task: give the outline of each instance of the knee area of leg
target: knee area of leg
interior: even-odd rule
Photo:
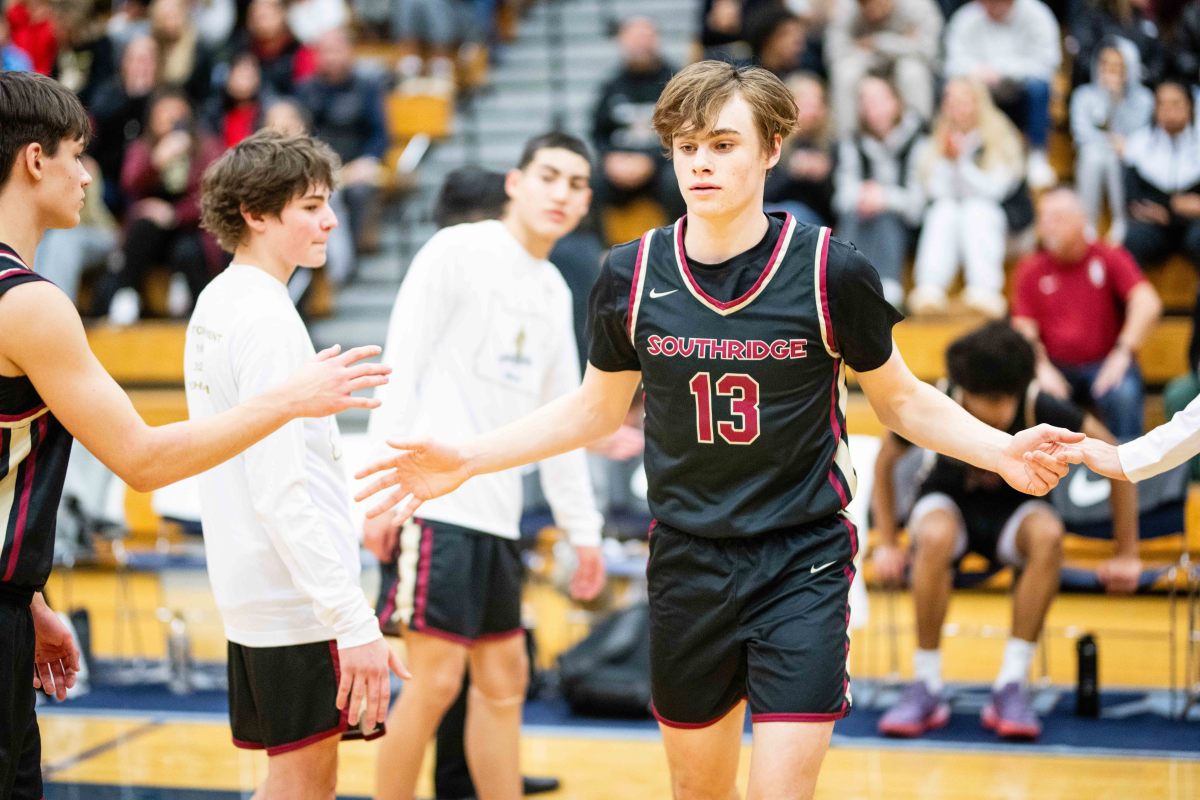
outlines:
[[[523,677],[519,679],[515,678],[512,685],[501,687],[473,683],[470,689],[470,698],[472,702],[483,704],[490,708],[497,710],[504,710],[519,707],[523,704],[526,695],[527,679]]]
[[[424,685],[428,696],[432,702],[440,706],[449,707],[458,697],[462,690],[463,680],[463,673],[459,670],[445,669],[436,673],[427,680]]]
[[[939,514],[931,514],[922,520],[914,531],[914,540],[917,556],[942,559],[949,559],[952,555],[958,541],[957,523],[947,515]]]
[[[1039,553],[1056,557],[1061,556],[1063,538],[1065,531],[1063,523],[1058,517],[1047,514],[1031,519],[1028,531],[1028,539],[1031,555]]]

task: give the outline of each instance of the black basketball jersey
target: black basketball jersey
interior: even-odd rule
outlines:
[[[0,376],[0,526],[0,593],[13,594],[26,598],[43,587],[51,569],[57,513],[71,447],[72,438],[43,402],[29,378]],[[30,270],[12,248],[0,243],[0,295],[21,284],[45,279]]]
[[[656,518],[686,532],[707,537],[745,537],[824,519],[844,509],[856,489],[845,424],[845,366],[867,371],[883,364],[891,354],[891,328],[900,317],[883,298],[877,273],[854,248],[831,238],[829,229],[797,223],[790,215],[772,216],[764,243],[716,268],[689,263],[683,247],[686,219],[649,232],[638,242],[614,248],[593,293],[591,363],[601,370],[640,369],[645,387],[646,466],[651,511]],[[628,293],[622,310],[618,293],[622,287]],[[722,288],[729,292],[727,300],[712,294]]]

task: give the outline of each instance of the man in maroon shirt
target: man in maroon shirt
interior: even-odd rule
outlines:
[[[1141,374],[1134,357],[1161,316],[1161,300],[1124,247],[1088,240],[1086,218],[1076,194],[1063,188],[1044,195],[1038,207],[1037,230],[1042,248],[1019,263],[1012,302],[1013,325],[1032,342],[1038,355],[1037,380],[1046,392],[1096,410],[1104,423],[1121,442],[1142,435],[1144,392]]]

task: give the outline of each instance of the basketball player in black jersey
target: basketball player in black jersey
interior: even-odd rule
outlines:
[[[296,417],[325,416],[352,407],[374,407],[374,400],[351,397],[351,392],[386,383],[386,366],[355,363],[380,351],[378,347],[363,347],[340,354],[333,347],[278,387],[214,418],[150,428],[90,351],[78,313],[65,293],[30,269],[29,263],[46,229],[76,226],[90,176],[79,161],[91,130],[88,115],[74,94],[53,80],[31,73],[1,72],[0,77],[0,555],[0,775],[0,800],[38,800],[43,796],[40,769],[40,736],[34,711],[35,686],[63,700],[74,681],[80,655],[64,625],[47,606],[41,593],[51,568],[56,516],[73,435],[133,488],[146,492],[205,470],[233,456]]]
[[[766,71],[709,61],[690,65],[674,77],[657,102],[654,124],[671,156],[688,213],[677,222],[613,249],[591,295],[589,365],[580,389],[515,423],[456,446],[424,441],[394,442],[400,453],[359,473],[385,472],[359,496],[396,486],[369,514],[397,506],[401,517],[478,473],[506,469],[580,446],[617,429],[640,382],[645,386],[646,469],[653,516],[649,560],[652,690],[677,798],[736,798],[735,778],[746,704],[752,713],[754,748],[748,785],[751,799],[811,797],[834,722],[850,711],[847,653],[848,594],[859,530],[844,510],[855,488],[845,425],[845,370],[853,367],[880,420],[909,440],[997,473],[1019,490],[1044,495],[1077,459],[1081,435],[1044,425],[1012,436],[981,423],[907,369],[890,336],[898,316],[883,297],[877,273],[851,245],[831,238],[828,230],[762,212],[763,182],[795,124],[796,106],[782,82]]]

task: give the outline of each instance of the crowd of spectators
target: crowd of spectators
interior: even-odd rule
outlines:
[[[794,90],[801,122],[767,181],[767,207],[790,212],[803,222],[826,224],[867,252],[880,273],[888,300],[914,314],[943,313],[954,305],[948,294],[962,269],[961,305],[992,318],[1007,314],[1005,264],[1030,248],[1034,195],[1073,176],[1057,174],[1050,157],[1053,96],[1057,90],[1074,145],[1074,165],[1056,160],[1060,171],[1073,173],[1090,237],[1127,247],[1137,268],[1149,268],[1178,252],[1200,265],[1200,155],[1195,108],[1200,72],[1200,3],[1159,0],[705,0],[700,7],[698,46],[702,56],[761,66],[782,78]],[[655,90],[669,77],[671,65],[650,50],[656,43],[653,21],[638,17],[621,27],[626,63],[604,82],[593,120],[593,138],[604,165],[599,207],[623,206],[633,193],[653,196],[670,219],[679,216],[679,193],[666,178],[647,121]],[[913,290],[906,296],[901,287],[902,270],[913,259]],[[643,52],[634,59],[626,40],[634,30]],[[614,125],[614,110],[626,114],[624,124]],[[614,191],[614,175],[629,188]],[[613,149],[618,139],[638,145]]]

